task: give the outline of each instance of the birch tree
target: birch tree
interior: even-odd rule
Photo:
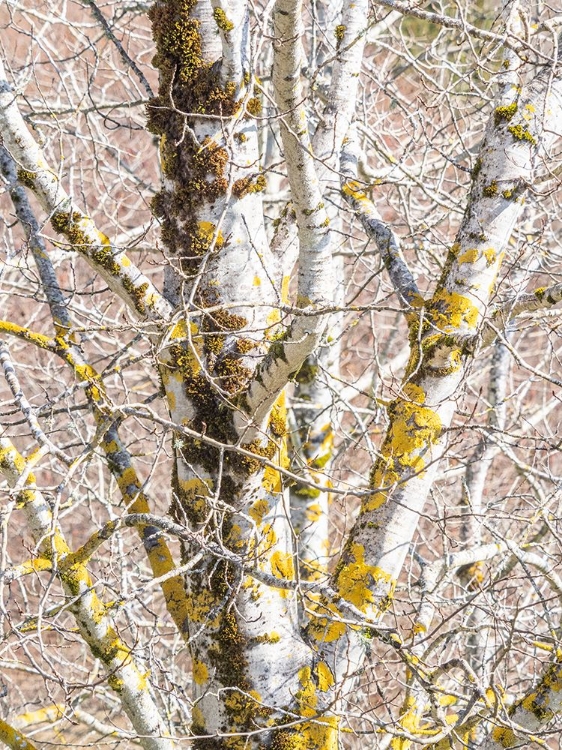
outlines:
[[[0,740],[12,748],[103,745],[167,750],[188,745],[201,750],[291,750],[558,747],[562,712],[560,445],[560,189],[562,117],[561,17],[558,5],[520,1],[414,4],[400,0],[270,0],[156,0],[151,4],[11,0],[1,7],[0,113],[3,239],[0,270],[1,431],[0,436],[2,678]]]

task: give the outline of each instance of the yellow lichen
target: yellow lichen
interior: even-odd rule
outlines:
[[[479,312],[475,304],[467,297],[455,292],[450,292],[445,289],[440,289],[433,297],[428,305],[433,325],[442,332],[451,332],[460,330],[464,326],[475,330],[478,322]]]
[[[337,608],[333,603],[326,601],[315,602],[313,606],[308,627],[308,631],[315,640],[328,643],[339,639],[346,631],[346,624],[340,620],[341,616]]]
[[[474,263],[478,259],[479,255],[479,251],[476,249],[469,249],[457,258],[457,262],[460,264],[469,263]]]
[[[417,705],[416,700],[414,696],[408,696],[402,705],[400,719],[400,727],[407,732],[415,735],[419,729],[420,723],[420,714]],[[392,750],[408,750],[412,745],[412,741],[404,737],[394,737],[391,743]]]
[[[329,690],[334,684],[334,677],[332,672],[328,666],[325,662],[319,662],[316,669],[317,673],[318,683],[318,687],[320,691],[325,692]]]
[[[391,575],[378,566],[371,566],[365,562],[365,550],[362,544],[351,543],[347,551],[346,562],[340,568],[337,575],[337,590],[340,595],[359,609],[366,612],[370,604],[376,603],[376,596],[372,589],[382,583],[384,588],[387,592],[387,596],[392,596],[394,590],[395,582]]]
[[[510,748],[518,744],[517,738],[512,729],[505,727],[495,727],[492,732],[492,738],[501,745],[505,748]]]
[[[306,511],[305,512],[307,520],[312,523],[319,521],[323,514],[321,506],[317,503],[312,503],[306,507]]]
[[[495,262],[497,258],[497,254],[496,250],[492,247],[491,247],[483,251],[483,256],[485,257],[487,265],[490,266]]]
[[[227,18],[226,14],[223,9],[219,8],[215,8],[213,12],[213,16],[216,23],[219,29],[226,33],[230,32],[234,28],[234,24]]]
[[[272,554],[270,563],[271,565],[271,570],[274,576],[281,579],[290,580],[294,579],[294,562],[292,553],[283,552],[278,550]]]
[[[201,685],[209,679],[209,671],[206,666],[202,661],[193,660],[193,678],[198,685]]]
[[[249,516],[255,521],[258,526],[261,525],[264,519],[270,508],[268,501],[264,499],[260,499],[255,502],[250,508],[248,512]]]

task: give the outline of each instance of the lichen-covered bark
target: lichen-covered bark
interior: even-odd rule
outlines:
[[[19,167],[17,176],[20,183],[33,191],[50,220],[52,228],[64,237],[71,248],[82,255],[85,259],[105,280],[113,291],[123,299],[138,318],[156,321],[168,318],[171,308],[149,279],[140,272],[123,251],[112,245],[108,237],[99,231],[92,220],[65,191],[57,174],[48,164],[19,112],[14,91],[6,79],[3,63],[0,60],[0,130],[4,145]],[[3,156],[4,173],[12,171]]]
[[[172,750],[174,743],[169,739],[167,730],[150,692],[147,676],[136,664],[132,652],[121,639],[104,605],[97,596],[90,576],[84,564],[73,560],[68,564],[71,552],[47,501],[36,486],[34,475],[29,470],[28,463],[7,438],[0,438],[0,471],[12,488],[16,488],[16,498],[19,506],[26,515],[29,527],[42,557],[50,562],[64,589],[69,609],[75,618],[79,632],[95,657],[103,663],[108,673],[108,684],[118,695],[143,748],[147,750]]]
[[[481,745],[482,750],[502,750],[506,748],[520,747],[528,736],[541,731],[562,709],[562,665],[559,653],[554,661],[545,669],[538,683],[510,708],[508,717],[499,725],[494,728],[489,736]]]
[[[20,732],[5,721],[0,719],[0,740],[6,745],[14,750],[35,750],[36,746]]]
[[[524,89],[515,88],[505,93],[493,112],[475,168],[471,192],[464,218],[433,295],[425,301],[409,295],[408,277],[401,273],[396,277],[397,290],[411,307],[406,310],[410,329],[411,356],[400,394],[388,407],[390,425],[379,456],[370,476],[373,494],[363,499],[360,514],[350,534],[332,583],[340,595],[363,610],[368,618],[376,622],[388,606],[426,498],[444,448],[444,432],[450,424],[465,377],[465,369],[473,354],[473,340],[484,318],[505,248],[521,209],[526,185],[531,181],[539,150],[548,148],[554,123],[562,105],[560,79],[550,71],[541,73]],[[328,601],[320,601],[317,620],[312,622],[308,630],[318,641],[323,652],[333,658],[337,677],[355,670],[361,663],[362,642],[329,615],[333,608]],[[370,204],[355,184],[347,187],[361,216],[361,204]]]
[[[268,404],[250,402],[247,388],[277,329],[282,291],[274,286],[268,270],[273,264],[264,231],[261,193],[266,179],[260,174],[256,121],[261,106],[248,70],[247,8],[243,2],[233,5],[157,2],[151,11],[160,80],[159,96],[149,104],[149,127],[160,136],[164,184],[153,204],[173,266],[168,276],[168,297],[175,303],[183,303],[190,316],[181,313],[162,339],[158,358],[172,420],[224,443],[237,444],[257,455],[255,460],[186,438],[176,439],[172,513],[177,520],[262,570],[285,580],[294,578],[292,539],[280,476],[260,464],[260,456],[285,463],[286,416],[281,384]],[[300,637],[295,592],[267,586],[244,574],[240,567],[205,553],[187,579],[190,646],[193,663],[194,688],[193,733],[207,738],[194,741],[198,748],[265,746],[272,741],[271,727],[283,723],[284,713],[304,686],[310,691],[311,652]],[[184,553],[187,560],[195,549],[186,543]],[[261,727],[265,733],[247,736]],[[208,24],[215,24],[214,38]],[[309,670],[308,682],[302,670]]]

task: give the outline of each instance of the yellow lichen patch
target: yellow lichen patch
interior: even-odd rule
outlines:
[[[224,244],[224,237],[221,231],[217,229],[215,225],[210,222],[204,221],[199,221],[197,227],[197,239],[200,243],[201,249],[205,248],[205,250],[209,249],[214,241],[215,248],[221,248]]]
[[[315,640],[328,643],[339,639],[346,631],[346,624],[337,619],[342,617],[336,606],[330,602],[325,601],[321,602],[316,602],[313,606],[308,627],[308,631]]]
[[[505,748],[510,748],[519,743],[512,729],[505,727],[495,727],[492,732],[492,736],[494,740],[500,744]]]
[[[348,562],[341,566],[337,576],[337,590],[342,597],[363,611],[366,611],[369,605],[375,603],[375,595],[371,589],[376,585],[382,584],[385,591],[385,596],[392,596],[395,584],[393,577],[381,568],[377,566],[371,566],[365,562],[365,551],[363,545],[356,543],[351,543],[348,552]]]
[[[192,710],[192,719],[193,729],[195,734],[199,733],[205,729],[205,723],[204,716],[199,706],[195,705]]]
[[[420,725],[420,716],[415,698],[412,696],[408,696],[403,703],[399,723],[401,728],[411,734],[416,734]],[[412,741],[403,737],[394,737],[391,743],[392,750],[407,750],[412,746]]]
[[[0,449],[0,468],[10,471],[14,470],[21,475],[25,470],[27,466],[26,459],[18,452],[14,446],[11,443]],[[28,484],[34,483],[35,479],[28,475]]]
[[[368,511],[372,512],[382,507],[388,498],[387,492],[379,491],[367,496],[363,499],[361,509],[366,512]],[[373,473],[372,483],[381,486],[391,484],[396,481],[398,481],[397,478],[391,480],[387,479],[385,473],[376,469]]]
[[[306,507],[306,511],[305,512],[307,520],[312,523],[319,521],[323,514],[320,505],[315,502]]]
[[[276,534],[272,524],[268,523],[270,524],[265,525],[262,534],[262,538],[260,548],[268,550],[274,546],[277,541],[277,534]]]
[[[540,696],[538,692],[532,692],[522,700],[520,704],[525,710],[533,714],[537,718],[544,722],[550,721],[554,716],[553,711],[548,708],[546,704],[548,703],[548,697]]]
[[[261,279],[259,276],[255,275],[253,281],[253,286],[257,287],[261,286]]]
[[[338,738],[338,731],[339,719],[336,717],[321,717],[313,721],[308,722],[301,727],[301,743],[295,747],[295,750],[338,750],[339,745]]]
[[[31,743],[26,737],[17,730],[1,719],[0,720],[0,741],[1,741],[11,748],[18,748],[18,750],[35,750],[36,746]]]
[[[182,492],[183,500],[190,501],[207,497],[209,495],[209,491],[212,486],[212,479],[208,479],[204,481],[198,478],[193,478],[185,480],[179,480],[179,486]]]
[[[231,734],[234,735],[240,731],[240,727],[247,726],[251,722],[254,726],[256,716],[266,716],[271,712],[262,705],[260,694],[254,690],[246,692],[236,689],[232,689],[224,699],[224,704],[232,723],[230,729]],[[233,750],[244,750],[247,746],[246,737],[232,736],[224,746]]]
[[[264,499],[259,499],[253,503],[248,512],[249,516],[253,519],[258,526],[262,524],[264,519],[270,508],[268,501]]]
[[[388,440],[383,449],[383,455],[397,457],[402,468],[408,466],[420,470],[419,463],[421,459],[418,452],[437,441],[441,433],[442,425],[440,417],[434,410],[415,403],[402,400],[397,400],[390,411],[393,418]]]
[[[451,332],[456,331],[465,326],[471,329],[475,329],[478,321],[479,314],[478,309],[474,303],[467,297],[455,292],[449,292],[444,288],[435,294],[429,304],[428,307],[433,325],[442,332]]]
[[[368,199],[364,192],[359,182],[353,181],[349,181],[344,184],[342,191],[346,196],[350,197],[354,200],[359,202],[363,201],[367,201]]]
[[[457,697],[453,695],[447,694],[441,694],[438,698],[439,705],[445,707],[457,704]]]
[[[494,248],[490,247],[483,251],[483,255],[486,260],[487,265],[490,266],[494,264],[498,256],[498,254]]]
[[[462,254],[458,256],[457,260],[458,264],[473,263],[478,259],[479,255],[479,251],[476,249],[469,249]]]
[[[184,339],[187,337],[187,333],[186,320],[182,318],[175,324],[170,334],[170,339],[174,340],[177,339]]]
[[[266,324],[270,327],[274,325],[280,321],[280,311],[276,308],[271,310],[266,317]]]
[[[277,494],[281,491],[281,474],[277,470],[270,466],[266,466],[263,475],[262,486],[266,492]]]
[[[295,694],[299,705],[300,713],[305,717],[315,716],[317,703],[316,687],[312,678],[312,671],[310,667],[306,666],[299,670],[298,675],[302,688]]]
[[[18,571],[21,575],[25,575],[29,574],[33,572],[48,571],[52,571],[52,562],[46,558],[40,557],[33,560],[26,561],[18,566]]]
[[[403,389],[405,397],[411,401],[418,404],[422,405],[425,403],[426,397],[425,391],[418,385],[414,383],[407,383]]]
[[[271,560],[270,562],[272,574],[279,579],[290,580],[294,580],[294,567],[293,554],[284,552],[278,550],[271,555]]]
[[[540,684],[541,689],[547,688],[555,692],[559,692],[562,691],[562,668],[560,664],[553,664],[546,673]]]
[[[193,623],[206,623],[210,627],[216,627],[220,620],[220,613],[212,620],[208,619],[210,613],[217,603],[216,598],[212,592],[204,589],[202,590],[189,592],[186,596],[186,605],[189,617]]]
[[[204,663],[200,661],[194,660],[192,672],[194,681],[200,685],[207,681],[209,677],[209,673],[207,667]]]
[[[170,390],[169,390],[166,395],[167,400],[169,409],[172,413],[176,408],[176,397],[174,392]]]
[[[413,474],[422,473],[425,467],[424,453],[440,438],[442,424],[439,415],[431,409],[422,405],[425,398],[424,390],[411,382],[404,387],[404,393],[417,401],[409,401],[398,399],[388,406],[391,419],[391,426],[381,452],[381,457],[375,466],[371,476],[371,486],[376,490],[385,487],[389,487]],[[363,511],[373,511],[380,507],[388,498],[385,492],[377,491],[363,501]]]
[[[325,662],[319,662],[316,669],[317,673],[318,682],[318,686],[319,690],[323,692],[327,692],[334,684],[334,677],[332,672],[328,666]]]

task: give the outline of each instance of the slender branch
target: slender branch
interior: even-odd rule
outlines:
[[[4,376],[12,393],[15,402],[17,406],[21,411],[30,429],[33,439],[42,447],[46,447],[48,451],[68,465],[71,461],[66,454],[55,446],[42,429],[34,409],[25,396],[22,390],[11,359],[8,348],[4,342],[0,340],[0,364],[3,368]]]
[[[120,638],[104,604],[99,600],[87,569],[80,563],[64,568],[64,560],[71,553],[61,529],[52,514],[49,503],[36,486],[33,474],[26,473],[27,461],[7,438],[0,438],[0,471],[14,490],[24,479],[24,488],[16,491],[31,532],[42,556],[51,560],[67,596],[71,601],[69,608],[75,618],[82,637],[92,651],[104,664],[108,672],[108,682],[121,698],[122,704],[145,750],[172,750],[174,744],[168,737],[158,709],[152,698],[146,678],[143,672],[136,664],[131,651]]]
[[[108,238],[98,230],[91,218],[84,213],[63,188],[59,176],[50,168],[23,119],[16,102],[16,94],[6,79],[3,65],[0,61],[0,130],[5,146],[19,166],[18,179],[34,192],[44,210],[49,216],[53,229],[64,236],[74,250],[80,253],[103,278],[114,292],[124,300],[138,318],[157,321],[168,318],[172,312],[170,306],[150,281],[130,260],[123,251],[112,246]]]
[[[375,4],[390,8],[404,15],[409,15],[424,21],[453,30],[457,30],[475,38],[495,43],[520,54],[524,50],[529,50],[542,57],[546,57],[533,47],[519,38],[509,33],[499,34],[478,28],[462,19],[452,17],[424,10],[414,5],[405,3],[398,0],[374,0]]]
[[[40,231],[39,225],[31,207],[26,191],[18,180],[16,164],[10,154],[4,146],[0,146],[0,170],[6,180],[16,215],[24,232],[35,261],[55,326],[57,335],[66,335],[71,324],[64,296],[59,286],[54,268],[48,256],[45,243]]]
[[[415,306],[419,307],[423,301],[413,276],[401,254],[398,240],[391,228],[383,222],[374,204],[366,195],[356,180],[357,172],[358,156],[354,136],[350,132],[350,137],[344,143],[341,155],[342,193],[361,221],[369,238],[375,242],[392,283],[402,302],[408,308]]]
[[[107,38],[113,43],[126,67],[129,67],[135,74],[145,90],[149,98],[153,98],[154,94],[148,81],[133,59],[128,55],[121,42],[115,35],[109,23],[101,11],[93,0],[82,0],[88,6],[89,6],[94,17],[102,27]]]
[[[509,322],[521,314],[541,311],[550,309],[562,301],[562,282],[551,286],[538,288],[533,292],[520,295],[516,299],[507,301],[491,313],[491,323],[486,324],[482,334],[481,345],[485,347],[490,345],[498,335],[498,327],[505,327]]]

